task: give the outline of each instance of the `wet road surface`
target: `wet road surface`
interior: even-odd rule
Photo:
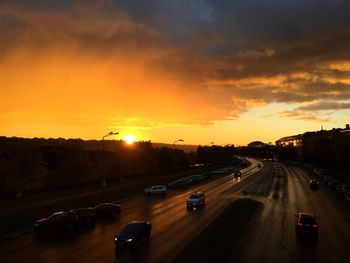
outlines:
[[[261,215],[254,219],[253,224],[244,237],[232,257],[232,262],[350,262],[350,209],[330,190],[325,186],[321,185],[321,189],[316,192],[311,191],[307,184],[308,174],[302,169],[285,164],[265,162],[261,169],[256,169],[256,162],[243,172],[241,182],[234,181],[231,175],[225,176],[182,191],[170,191],[166,197],[139,197],[121,204],[122,212],[119,220],[104,223],[98,222],[94,228],[84,230],[78,234],[58,240],[37,242],[31,234],[5,242],[0,244],[0,262],[169,262],[181,249],[184,245],[200,231],[232,201],[243,196],[261,201],[264,205]],[[144,220],[151,221],[153,227],[150,241],[139,245],[135,250],[115,251],[114,238],[121,228],[132,220]],[[294,215],[300,212],[312,212],[318,216],[319,230],[319,236],[318,241],[306,239],[301,241],[296,239],[294,227]],[[185,201],[192,191],[202,191],[206,193],[206,205],[203,209],[187,210]]]
[[[305,170],[289,165],[273,163],[273,171],[269,176],[270,185],[268,194],[259,192],[263,184],[257,184],[250,186],[251,197],[264,203],[264,208],[260,217],[256,219],[255,226],[250,231],[240,249],[233,258],[232,262],[336,262],[350,262],[350,209],[335,193],[326,186],[321,184],[320,190],[316,191],[311,191],[307,183],[310,175]],[[319,233],[318,239],[315,240],[310,237],[301,239],[296,239],[295,228],[295,220],[294,215],[300,212],[313,213],[318,217]]]
[[[172,191],[166,196],[139,197],[121,204],[122,212],[120,218],[115,221],[102,223],[98,222],[94,228],[85,230],[78,234],[54,240],[37,241],[31,234],[0,244],[0,262],[22,262],[26,261],[35,262],[160,262],[169,262],[174,255],[180,251],[183,245],[202,229],[227,205],[240,194],[245,187],[266,173],[267,169],[258,169],[254,160],[253,165],[243,170],[241,182],[234,181],[232,175],[225,176],[182,191]],[[114,238],[122,227],[133,220],[146,220],[152,222],[152,232],[150,241],[140,245],[133,251],[115,251]],[[186,209],[186,199],[192,191],[203,191],[206,195],[206,205],[203,209],[191,210]]]

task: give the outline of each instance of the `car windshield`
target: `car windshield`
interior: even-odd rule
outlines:
[[[190,198],[197,199],[201,197],[201,195],[199,194],[192,194],[190,197]]]

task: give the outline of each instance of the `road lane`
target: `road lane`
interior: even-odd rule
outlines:
[[[264,203],[264,209],[254,229],[252,229],[240,251],[237,254],[236,261],[245,262],[350,262],[350,231],[349,208],[338,204],[341,200],[334,198],[330,198],[329,190],[322,186],[320,190],[316,192],[310,190],[307,183],[309,176],[305,170],[289,165],[274,163],[274,169],[272,183],[269,188],[269,194],[264,197],[257,195],[252,191],[252,197]],[[319,224],[319,237],[317,241],[309,238],[301,240],[297,239],[295,233],[295,222],[294,215],[300,212],[310,212],[316,214]],[[252,185],[251,188],[261,188],[261,185]]]
[[[122,214],[119,220],[108,223],[98,223],[95,228],[83,231],[78,235],[56,241],[37,242],[29,235],[10,241],[0,245],[1,262],[21,262],[27,259],[37,262],[93,262],[97,261],[102,262],[121,261],[164,262],[168,261],[176,252],[180,250],[182,245],[207,224],[233,199],[237,197],[245,187],[262,176],[268,169],[262,168],[258,173],[254,160],[252,168],[244,169],[242,181],[238,183],[232,180],[232,176],[226,176],[192,188],[186,191],[172,191],[165,197],[139,197],[122,204]],[[138,249],[137,253],[115,254],[114,237],[121,227],[133,220],[138,219],[151,221],[153,226],[151,241]],[[187,211],[185,202],[188,196],[193,191],[202,191],[206,193],[207,197],[206,205],[203,209],[195,211]]]

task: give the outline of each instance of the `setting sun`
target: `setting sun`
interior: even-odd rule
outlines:
[[[133,144],[136,140],[135,136],[129,134],[129,135],[124,136],[123,139],[127,144]]]

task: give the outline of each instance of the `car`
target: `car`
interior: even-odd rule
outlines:
[[[71,209],[70,212],[75,213],[77,214],[78,218],[78,222],[81,224],[91,224],[95,223],[96,219],[96,209],[92,207],[86,207],[82,208],[79,208]]]
[[[262,163],[258,162],[260,163],[257,163],[257,168],[261,168],[262,167]]]
[[[235,171],[233,174],[234,177],[236,178],[240,178],[242,176],[241,171]]]
[[[172,189],[183,188],[188,188],[189,186],[189,182],[188,180],[180,179],[178,180],[177,180],[173,182],[168,184],[168,187]]]
[[[205,204],[205,194],[201,192],[193,192],[188,198],[186,202],[187,206],[187,208],[197,207],[200,206],[204,206]]]
[[[157,185],[153,186],[144,190],[144,194],[146,195],[155,194],[160,194],[165,195],[167,193],[167,189],[166,186],[160,185]]]
[[[205,180],[205,177],[202,175],[193,175],[186,177],[190,179],[191,179],[192,183],[197,183],[201,182]]]
[[[319,181],[315,179],[310,179],[309,184],[310,189],[315,190],[317,190],[319,187]]]
[[[150,222],[142,221],[133,221],[125,226],[115,238],[115,244],[117,247],[122,246],[134,246],[141,241],[145,239],[149,239],[151,234],[152,226]]]
[[[316,237],[318,236],[318,228],[319,228],[317,223],[316,218],[313,214],[309,213],[300,213],[297,215],[295,215],[296,220],[295,221],[295,228],[297,236],[300,237],[303,235],[310,235]]]
[[[119,215],[120,215],[121,211],[120,205],[112,203],[103,203],[96,205],[94,208],[96,212],[96,216],[99,217],[115,217]]]
[[[61,211],[53,214],[46,218],[41,219],[36,221],[33,227],[33,229],[36,234],[55,233],[70,232],[74,231],[78,229],[78,216],[76,213],[72,212],[67,212]]]

